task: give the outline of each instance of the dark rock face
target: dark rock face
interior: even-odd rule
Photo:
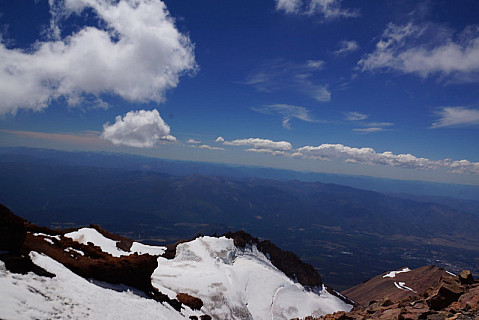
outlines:
[[[6,207],[0,204],[0,250],[4,250],[12,252],[19,252],[22,246],[26,236],[27,231],[24,225],[25,220],[15,215]]]
[[[234,243],[237,247],[244,248],[249,245],[255,244],[259,250],[267,256],[268,256],[272,264],[292,279],[294,279],[304,286],[309,287],[322,287],[322,281],[320,276],[312,266],[301,261],[298,256],[291,252],[282,250],[268,240],[261,241],[247,233],[243,231],[239,231],[237,232],[229,232],[223,235],[226,237],[234,240]]]

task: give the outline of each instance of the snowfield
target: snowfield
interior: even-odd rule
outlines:
[[[159,257],[158,266],[152,276],[152,284],[161,291],[170,295],[176,292],[184,292],[200,298],[204,304],[202,311],[216,319],[290,319],[296,317],[317,316],[341,310],[349,311],[352,307],[329,293],[323,288],[315,288],[311,291],[306,290],[302,285],[294,282],[275,267],[271,263],[255,246],[243,250],[236,247],[232,239],[208,237],[201,237],[192,241],[178,245],[175,259],[171,260]]]
[[[162,304],[150,299],[142,297],[134,293],[134,289],[120,292],[96,285],[75,274],[61,264],[46,256],[32,251],[30,255],[34,263],[57,276],[53,278],[41,277],[31,273],[24,275],[10,273],[5,267],[4,263],[0,260],[0,319],[7,319],[134,319],[188,319],[192,312],[181,314],[166,304]]]

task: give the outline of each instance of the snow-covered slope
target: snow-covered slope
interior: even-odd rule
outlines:
[[[75,274],[58,262],[49,257],[32,251],[30,255],[34,263],[56,275],[54,278],[42,277],[30,272],[25,275],[11,273],[5,268],[5,264],[0,260],[0,319],[125,319],[188,319],[188,315],[192,315],[191,311],[183,315],[166,304],[159,303],[154,300],[135,293],[137,290],[119,286],[110,286],[113,288],[124,289],[124,292],[106,288],[91,282]]]
[[[245,249],[237,248],[231,238],[202,237],[189,242],[178,245],[175,258],[171,260],[160,257],[158,261],[158,266],[152,276],[153,286],[173,297],[178,292],[185,292],[200,298],[204,302],[203,311],[217,319],[290,319],[296,317],[304,318],[309,315],[318,316],[341,310],[349,311],[352,307],[322,288],[313,288],[307,291],[301,284],[296,283],[275,267],[263,253],[257,250],[255,245]]]

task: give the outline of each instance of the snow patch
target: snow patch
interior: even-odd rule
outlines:
[[[71,238],[73,240],[86,245],[89,242],[93,243],[96,246],[100,247],[102,251],[110,254],[115,257],[118,257],[135,253],[141,254],[160,255],[164,253],[166,249],[165,247],[152,246],[143,244],[134,241],[129,252],[124,251],[120,249],[116,245],[118,241],[115,241],[104,236],[99,232],[95,229],[91,228],[81,228],[79,230],[65,234],[65,237]]]
[[[383,276],[383,278],[390,277],[390,278],[394,278],[397,274],[412,271],[407,267],[406,267],[401,270],[397,271],[392,271]]]
[[[411,291],[412,292],[417,293],[416,291],[411,288],[410,288],[406,286],[405,287],[405,282],[394,282],[395,286],[400,289],[405,290]]]

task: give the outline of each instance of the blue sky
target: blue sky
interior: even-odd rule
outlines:
[[[479,3],[475,1],[421,1],[257,0],[192,0],[174,1],[140,0],[16,1],[0,0],[0,145],[133,153],[171,159],[207,161],[407,179],[479,184]]]

